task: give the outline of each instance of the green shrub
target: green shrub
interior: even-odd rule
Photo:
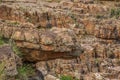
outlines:
[[[62,76],[61,75],[60,80],[72,80],[72,77],[70,76]]]
[[[14,44],[12,42],[12,48],[15,53],[16,54],[20,57],[21,57],[22,59],[23,55],[20,51],[18,47]]]
[[[24,80],[28,80],[28,77],[33,75],[34,73],[35,75],[35,70],[31,67],[33,66],[29,64],[25,64],[22,66],[18,67],[18,72],[17,79]]]
[[[0,45],[6,44],[5,43],[5,42],[1,36],[0,38]]]
[[[71,77],[72,76],[64,76],[64,75],[60,77],[60,80],[79,80],[79,79]]]
[[[110,16],[111,17],[119,18],[120,16],[120,9],[111,9]]]
[[[0,80],[4,80],[5,76],[4,72],[5,64],[6,63],[2,62],[0,64]]]

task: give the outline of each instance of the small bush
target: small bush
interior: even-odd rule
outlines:
[[[0,45],[9,44],[9,39],[4,38],[1,34],[0,32]]]
[[[21,57],[22,59],[23,55],[20,51],[18,47],[14,44],[12,42],[12,48],[15,53],[16,54],[20,57]]]
[[[120,9],[111,9],[110,16],[111,17],[119,18],[120,16]]]
[[[5,42],[1,36],[0,38],[0,45],[6,44],[5,43]]]
[[[64,75],[60,77],[60,80],[79,80],[76,78],[74,78],[70,76],[64,76]]]
[[[22,66],[18,67],[18,72],[17,79],[24,80],[28,80],[28,77],[33,75],[34,73],[35,75],[35,71],[30,64],[25,64]]]
[[[5,64],[6,63],[2,62],[0,64],[0,80],[4,80],[5,76],[4,72]]]
[[[72,77],[70,76],[62,76],[61,75],[60,80],[72,80]]]

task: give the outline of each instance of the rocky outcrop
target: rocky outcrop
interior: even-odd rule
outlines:
[[[107,20],[107,21],[100,22],[99,26],[98,24],[95,30],[95,36],[99,38],[106,39],[111,40],[109,39],[115,40],[119,40],[120,36],[119,38],[120,35],[119,34],[120,30],[119,27],[120,29],[119,25],[119,23],[120,25],[119,20],[113,20],[115,21],[111,20]],[[105,23],[105,24],[104,25],[104,23]]]
[[[118,71],[115,69],[119,69],[120,63],[119,65],[120,51],[120,46],[119,39],[120,35],[119,20],[119,15],[117,19],[113,18],[110,18],[110,9],[114,7],[119,8],[108,2],[109,3],[107,6],[106,2],[98,2],[91,0],[68,0],[54,1],[56,0],[45,1],[37,0],[37,2],[29,2],[21,1],[18,3],[19,1],[14,1],[14,2],[10,4],[10,1],[5,0],[4,2],[0,4],[0,33],[3,38],[10,39],[14,41],[19,48],[23,55],[25,60],[27,61],[36,62],[36,68],[44,75],[46,80],[50,79],[53,80],[59,80],[58,78],[62,75],[69,75],[80,80],[100,80],[119,79],[120,73],[119,75],[119,70]]]
[[[18,64],[22,63],[19,61],[21,61],[19,57],[14,53],[11,46],[7,45],[2,45],[4,46],[0,46],[0,58],[1,64],[0,62],[1,67],[0,65],[1,69],[0,70],[1,70],[1,74],[2,76],[2,71],[3,71],[3,75],[4,74],[7,76],[14,76],[18,74],[17,68],[17,64]],[[2,70],[2,69],[3,69],[3,70]]]
[[[91,17],[91,15],[96,15],[97,13],[100,14],[102,13],[103,14],[107,13],[109,10],[108,6],[93,4],[86,4],[84,3],[88,3],[92,1],[93,2],[92,0],[88,0],[82,1],[84,0],[76,1],[78,0],[71,2],[73,1],[67,0],[69,1],[65,1],[63,0],[59,2],[61,3],[53,2],[55,3],[46,2],[39,0],[38,0],[37,4],[33,3],[18,3],[20,4],[16,3],[11,4],[13,5],[9,4],[1,3],[0,8],[0,18],[9,20],[13,20],[23,22],[29,22],[34,24],[39,27],[54,26],[59,27],[69,27],[70,24],[76,24],[73,22],[78,22],[78,24],[80,20],[76,17],[88,18],[86,17]]]
[[[112,79],[119,79],[120,73],[119,75],[119,71],[116,70],[116,71],[113,69],[119,68],[119,45],[115,44],[117,45],[111,44],[112,45],[96,44],[92,44],[95,46],[85,45],[84,47],[85,51],[84,53],[79,56],[81,57],[76,58],[72,59],[74,58],[67,60],[69,59],[58,59],[46,61],[42,61],[37,63],[36,65],[37,69],[41,71],[44,75],[45,76],[50,75],[50,74],[55,76],[58,77],[61,75],[69,75],[78,79],[81,80],[81,79],[86,80],[95,80]]]
[[[23,55],[27,55],[27,59],[31,61],[41,60],[45,60],[64,57],[71,57],[73,54],[73,58],[75,56],[79,56],[80,53],[82,53],[82,49],[80,45],[77,40],[77,37],[73,30],[64,28],[54,28],[43,30],[32,27],[27,26],[23,25],[24,26],[20,25],[14,25],[14,21],[12,26],[12,23],[10,23],[7,25],[6,26],[6,22],[4,26],[4,21],[3,24],[2,23],[0,28],[1,36],[5,38],[12,39],[16,42],[16,44],[20,49],[21,47],[21,51],[25,54]],[[26,54],[30,53],[29,54],[29,55]]]

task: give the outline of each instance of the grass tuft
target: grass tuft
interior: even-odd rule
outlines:
[[[33,69],[32,65],[28,64],[24,64],[23,66],[19,66],[18,69],[18,73],[17,78],[21,80],[28,80],[28,77],[34,75],[35,73],[35,69]]]
[[[120,17],[120,9],[111,9],[110,16],[111,17],[115,17],[116,19]]]
[[[6,44],[5,43],[5,42],[3,38],[1,36],[0,39],[0,45]]]

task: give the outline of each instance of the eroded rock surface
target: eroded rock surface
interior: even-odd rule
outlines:
[[[5,73],[5,75],[10,76],[14,76],[18,74],[17,68],[17,64],[21,63],[20,62],[20,58],[16,55],[12,49],[12,47],[8,45],[2,45],[4,46],[0,46],[0,57],[1,65],[3,66],[0,66],[2,70],[2,67]]]
[[[61,75],[69,75],[80,80],[102,80],[117,79],[119,80],[120,77],[119,70],[115,70],[120,68],[120,66],[119,62],[120,56],[120,44],[119,40],[120,36],[120,16],[117,14],[113,16],[117,16],[116,18],[110,16],[114,14],[110,10],[114,8],[119,8],[119,2],[98,1],[90,0],[62,0],[58,1],[54,0],[37,0],[36,2],[32,2],[32,0],[28,1],[29,0],[18,1],[20,0],[14,1],[10,1],[4,0],[0,5],[0,30],[1,36],[5,38],[14,40],[16,44],[20,49],[23,55],[24,55],[24,59],[28,61],[37,62],[36,64],[36,68],[40,71],[42,72],[46,79],[46,80],[51,79],[57,80],[60,76]]]
[[[82,49],[80,45],[77,40],[77,37],[73,30],[64,28],[52,28],[48,30],[49,29],[43,30],[34,28],[22,25],[12,25],[10,26],[8,25],[12,23],[10,23],[7,25],[5,27],[3,23],[0,28],[1,32],[1,34],[3,37],[15,40],[16,44],[19,48],[21,48],[22,51],[26,56],[28,60],[34,61],[39,60],[46,60],[50,58],[51,59],[53,58],[68,57],[66,56],[70,57],[72,55],[76,55],[82,53],[83,50]],[[31,55],[27,55],[28,53]]]

